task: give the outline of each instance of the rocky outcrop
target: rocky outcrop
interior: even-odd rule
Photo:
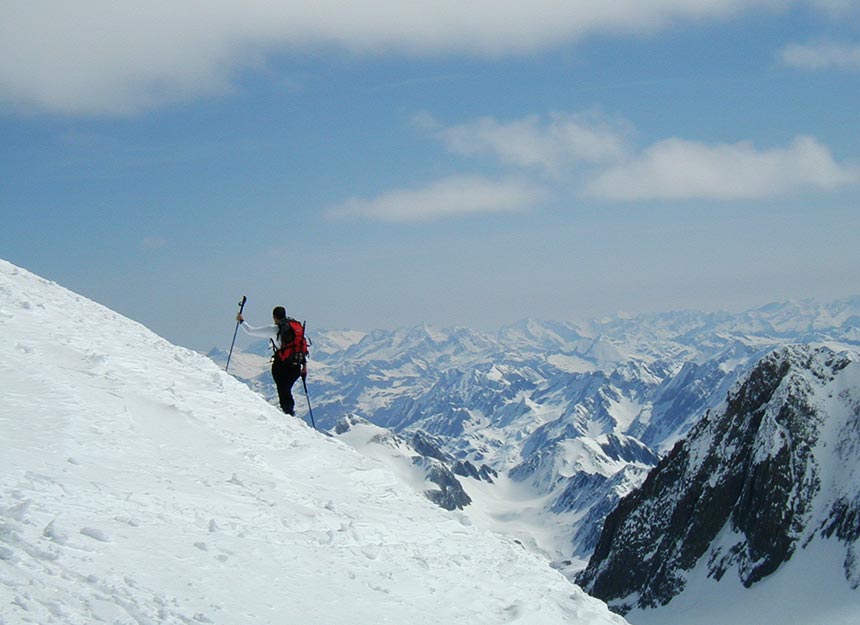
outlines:
[[[416,455],[412,460],[413,465],[423,469],[427,480],[435,484],[438,488],[424,490],[424,494],[430,501],[447,510],[463,509],[471,503],[471,499],[453,473],[443,463],[435,459]]]

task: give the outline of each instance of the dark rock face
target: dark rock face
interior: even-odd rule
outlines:
[[[451,460],[450,456],[442,451],[440,442],[433,437],[422,431],[419,431],[414,433],[411,439],[411,443],[416,452],[422,456],[434,458],[442,462],[448,462]]]
[[[471,503],[471,499],[465,491],[460,483],[449,469],[436,459],[419,456],[415,456],[412,461],[414,465],[424,469],[427,479],[438,486],[439,490],[427,490],[423,493],[428,499],[447,510],[463,509]]]
[[[420,456],[435,459],[449,467],[453,474],[493,483],[493,479],[498,477],[498,473],[486,464],[482,464],[479,468],[467,460],[454,460],[452,456],[443,451],[443,443],[437,438],[432,436],[425,432],[419,430],[414,432],[410,440],[411,445]]]
[[[678,444],[648,476],[641,488],[624,498],[606,520],[589,565],[576,579],[586,590],[620,611],[665,605],[685,587],[685,575],[707,553],[708,574],[718,580],[733,566],[747,588],[769,575],[792,556],[810,520],[813,500],[821,489],[820,471],[813,453],[824,417],[814,403],[814,389],[831,381],[837,372],[849,364],[828,350],[789,346],[765,357],[727,399],[719,413],[710,413],[692,430],[688,439]],[[846,541],[860,537],[860,499],[839,505],[832,516],[836,520],[821,529]],[[728,526],[736,537],[734,545],[715,546],[715,539],[723,528]]]
[[[339,435],[343,434],[349,431],[353,426],[363,424],[368,424],[368,421],[356,415],[347,415],[337,422],[334,428],[334,432]]]
[[[480,469],[466,459],[465,461],[456,461],[452,467],[452,471],[458,475],[488,482],[489,483],[494,483],[494,479],[498,477],[498,473],[486,464],[482,464]]]
[[[605,442],[600,445],[604,453],[610,458],[614,460],[623,460],[632,463],[638,463],[650,466],[656,465],[659,459],[656,453],[634,438],[610,434]]]

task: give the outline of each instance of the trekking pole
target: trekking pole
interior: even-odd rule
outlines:
[[[307,387],[306,381],[304,377],[302,377],[303,385],[307,400],[312,427],[316,430],[315,423],[312,410]]]
[[[306,380],[306,365],[307,359],[305,354],[304,371],[305,375],[301,376],[308,406],[312,426],[316,431],[315,423],[312,410],[307,387]],[[306,338],[306,322],[302,322],[302,335]],[[303,350],[307,353],[307,348]]]
[[[237,334],[239,326],[241,322],[237,320],[236,326],[234,332],[233,338],[228,356],[225,368],[225,373],[229,366],[231,357]],[[241,315],[243,311],[244,306],[247,300],[246,296],[243,296],[241,301],[239,303],[239,315]]]

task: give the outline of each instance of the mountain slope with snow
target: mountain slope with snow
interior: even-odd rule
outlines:
[[[6,262],[0,260],[0,438],[0,622],[78,625],[96,623],[180,624],[205,623],[232,624],[503,623],[619,625],[624,622],[515,542],[480,530],[463,513],[444,511],[417,495],[384,465],[285,416],[203,356],[167,343],[138,324]]]

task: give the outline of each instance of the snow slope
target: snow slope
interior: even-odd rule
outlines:
[[[0,259],[0,535],[0,624],[253,624],[512,623],[605,625],[626,623],[516,543],[476,528],[463,513],[447,513],[413,492],[384,465],[285,416],[203,356],[167,343],[140,325]]]

